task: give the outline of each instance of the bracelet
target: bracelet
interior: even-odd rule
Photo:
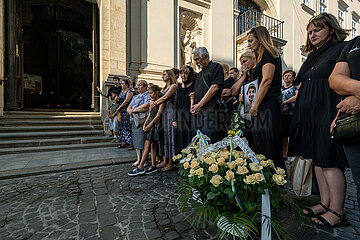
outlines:
[[[257,109],[251,108],[251,110],[258,112],[258,110]]]

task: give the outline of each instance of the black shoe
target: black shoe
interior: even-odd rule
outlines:
[[[145,174],[149,175],[153,173],[158,171],[158,168],[154,167],[155,166],[150,166],[146,171],[145,169]]]
[[[128,175],[130,176],[134,176],[141,175],[145,174],[145,172],[144,168],[140,169],[139,168],[135,168],[135,169],[129,172]]]
[[[114,137],[114,135],[112,134],[110,135],[108,136],[110,137]]]

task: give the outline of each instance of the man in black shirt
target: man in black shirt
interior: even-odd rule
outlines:
[[[113,77],[114,85],[115,86],[110,87],[108,91],[107,97],[109,100],[110,102],[111,100],[111,94],[113,91],[117,91],[119,94],[122,90],[121,85],[120,86],[120,81],[119,77]]]
[[[220,140],[226,136],[226,123],[225,119],[226,117],[225,113],[218,102],[221,97],[221,93],[224,83],[224,74],[222,66],[220,64],[210,61],[208,50],[204,47],[199,47],[193,52],[195,61],[198,67],[202,69],[197,76],[194,86],[194,104],[191,108],[191,112],[195,117],[195,125],[196,129],[201,131],[211,139],[211,142],[215,142]]]

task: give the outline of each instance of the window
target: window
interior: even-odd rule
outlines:
[[[318,14],[322,13],[327,11],[327,0],[318,0],[317,3],[318,9],[317,7],[318,11]]]
[[[345,10],[340,4],[338,7],[338,18],[339,22],[342,27],[346,27],[343,25],[345,24],[344,20],[345,22]]]
[[[238,3],[238,10],[240,11],[240,15],[250,9],[255,10],[253,11],[261,12],[261,10],[259,6],[253,1],[243,0],[239,0]]]
[[[310,0],[303,0],[303,4],[309,7],[311,7],[310,4]]]
[[[351,32],[352,38],[356,37],[357,35],[357,29],[358,19],[356,19],[353,15],[352,20],[352,27]]]

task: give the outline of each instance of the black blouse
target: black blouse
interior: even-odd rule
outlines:
[[[275,70],[272,82],[270,87],[265,97],[276,97],[280,96],[281,92],[282,80],[282,68],[281,59],[280,57],[276,58],[272,57],[270,53],[268,51],[264,51],[261,61],[257,64],[256,65],[252,72],[252,76],[251,79],[254,80],[258,79],[258,83],[260,84],[262,80],[262,68],[266,63],[270,63],[274,65],[275,65]]]

